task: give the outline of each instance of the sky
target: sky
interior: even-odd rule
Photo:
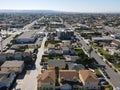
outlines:
[[[75,12],[120,12],[120,0],[0,0],[0,10],[3,9],[8,9],[12,10],[10,9],[17,10],[55,10],[60,11]]]

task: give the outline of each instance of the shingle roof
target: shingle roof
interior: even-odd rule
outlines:
[[[89,70],[80,70],[79,72],[82,78],[85,82],[89,81],[90,82],[98,82],[99,81],[96,75],[94,74]]]
[[[60,78],[71,79],[79,79],[79,75],[77,71],[75,70],[60,70]]]
[[[55,83],[55,79],[56,79],[55,75],[55,71],[53,70],[47,70],[41,74],[37,77],[38,82],[44,83],[48,83],[53,82]]]

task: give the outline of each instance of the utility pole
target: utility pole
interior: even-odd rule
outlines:
[[[0,35],[0,42],[1,52],[1,54],[3,50],[2,43],[2,37]]]

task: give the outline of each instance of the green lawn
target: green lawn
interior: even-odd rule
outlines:
[[[110,90],[113,90],[113,87],[110,85],[107,86],[106,85],[104,90],[108,90],[106,89]]]
[[[95,72],[97,76],[103,76],[99,70],[100,69],[95,69]]]
[[[85,54],[83,50],[80,48],[76,48],[75,50],[78,55],[82,55]]]

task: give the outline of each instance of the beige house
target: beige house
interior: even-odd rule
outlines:
[[[94,73],[89,70],[82,70],[78,71],[74,70],[59,70],[59,76],[58,74],[59,79],[59,83],[61,88],[61,90],[72,90],[72,89],[69,83],[66,83],[65,85],[64,81],[79,82],[83,84],[82,86],[80,85],[79,84],[78,88],[83,88],[87,90],[94,90],[92,89],[96,90],[100,90],[100,86],[98,85],[99,81],[97,77]],[[56,77],[55,70],[47,70],[45,71],[37,77],[37,81],[38,85],[36,86],[38,86],[38,90],[55,90],[55,85]],[[77,86],[73,87],[76,88],[76,87]]]
[[[81,81],[83,84],[83,88],[87,89],[87,90],[91,89],[100,90],[99,84],[98,86],[99,81],[96,75],[94,74],[89,70],[80,70],[79,72],[79,76]]]
[[[1,71],[15,71],[13,72],[18,73],[22,72],[22,71],[24,67],[24,61],[19,61],[15,60],[17,61],[5,61],[1,66]]]
[[[38,90],[55,90],[55,79],[56,81],[55,71],[53,70],[46,70],[46,71],[37,77],[38,86],[37,84],[38,87]]]

